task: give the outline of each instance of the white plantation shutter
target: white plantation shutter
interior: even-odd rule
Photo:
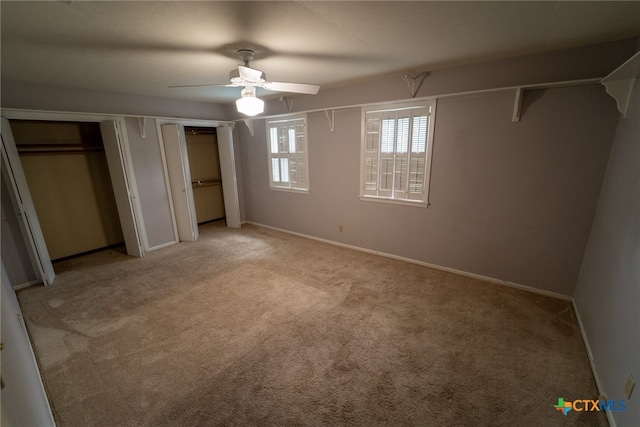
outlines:
[[[431,118],[435,110],[435,103],[431,101],[384,109],[379,106],[364,110],[364,135],[362,157],[362,196],[406,201],[427,202],[428,176],[431,131],[430,126]]]
[[[365,130],[365,135],[363,159],[364,163],[363,168],[363,190],[365,195],[377,196],[379,161],[380,119],[376,116],[366,117]]]
[[[269,148],[270,184],[271,188],[304,191],[308,191],[308,160],[306,126],[306,116],[298,116],[290,118],[267,121],[267,126],[269,138]]]

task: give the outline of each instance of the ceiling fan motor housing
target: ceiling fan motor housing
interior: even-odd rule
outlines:
[[[238,69],[237,68],[232,70],[229,73],[229,78],[232,84],[239,84],[241,85],[247,82],[240,77],[240,73]],[[267,80],[266,78],[266,74],[262,71],[261,74],[260,78],[261,82],[265,82]]]

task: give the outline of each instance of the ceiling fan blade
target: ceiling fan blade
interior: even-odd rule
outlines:
[[[239,87],[243,85],[239,84],[195,84],[193,85],[172,85],[167,87],[170,88],[180,88],[199,87]]]
[[[253,83],[259,83],[264,81],[263,75],[264,73],[262,71],[248,67],[244,66],[238,66],[239,74],[240,78],[248,82]]]
[[[318,93],[320,86],[318,85],[307,84],[297,83],[273,82],[269,82],[262,85],[265,89],[273,91],[286,92],[295,93],[310,94],[314,95]]]

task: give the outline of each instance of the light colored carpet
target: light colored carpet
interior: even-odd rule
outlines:
[[[59,426],[128,426],[305,425],[542,426],[607,426],[604,413],[572,411],[566,416],[554,409],[557,399],[596,399],[597,392],[572,308],[568,302],[329,245],[249,225],[233,231],[216,223],[202,227],[200,241],[175,245],[136,259],[111,250],[67,261],[56,266],[59,272],[55,286],[27,288],[18,294]]]

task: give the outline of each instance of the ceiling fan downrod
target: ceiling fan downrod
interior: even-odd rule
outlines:
[[[247,49],[238,49],[237,52],[243,62],[245,67],[249,67],[249,62],[253,60],[254,58],[255,53],[253,50]]]

